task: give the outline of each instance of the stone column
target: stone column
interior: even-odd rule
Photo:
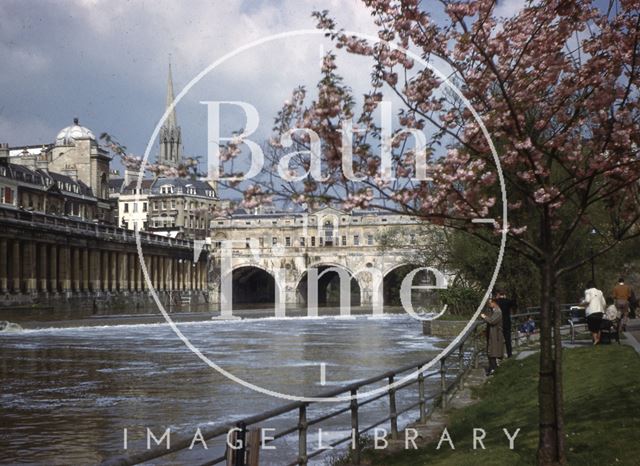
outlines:
[[[48,248],[47,244],[43,243],[39,245],[38,260],[38,269],[39,287],[41,291],[46,292],[48,287],[47,272],[48,269],[47,264]]]
[[[88,249],[84,248],[81,251],[81,268],[82,272],[81,281],[81,287],[83,291],[89,291],[89,271],[90,273],[89,266],[89,253]]]
[[[18,240],[14,240],[12,246],[12,279],[13,283],[12,287],[12,291],[19,293],[21,290],[21,253],[20,243]]]
[[[183,290],[186,291],[189,289],[189,283],[188,278],[189,270],[191,263],[189,259],[185,259],[183,262],[182,266],[182,270]]]
[[[150,263],[149,274],[152,287],[156,289],[157,291],[157,261],[155,256],[150,256]]]
[[[137,253],[132,255],[134,271],[134,276],[133,289],[136,291],[141,291],[141,272],[142,274],[140,260]]]
[[[37,287],[37,282],[35,274],[35,262],[36,258],[35,253],[35,244],[31,241],[26,241],[23,245],[23,266],[24,286],[24,290],[28,293],[36,292]]]
[[[80,251],[77,247],[72,247],[71,250],[72,270],[71,268],[72,276],[72,284],[73,290],[77,292],[80,291],[80,287],[81,279],[80,281],[81,270]]]
[[[124,253],[119,253],[119,266],[118,271],[119,269],[118,286],[120,291],[128,291],[128,256],[126,252],[122,252]]]
[[[182,290],[182,264],[181,259],[176,259],[175,266],[176,273],[175,276],[175,282],[176,290]]]
[[[165,277],[166,279],[165,271],[166,273],[165,266],[165,261],[163,256],[159,256],[158,258],[159,278],[159,284],[158,289],[161,290],[165,290]]]
[[[143,278],[142,264],[140,259],[136,254],[136,262],[135,260],[136,268],[136,289],[137,291],[141,291],[145,288],[143,288],[144,276]]]
[[[201,262],[201,290],[205,291],[207,288],[208,281],[207,276],[207,262],[206,260]]]
[[[51,292],[57,293],[59,289],[58,278],[58,249],[56,245],[51,245],[49,252],[49,280],[50,282],[49,287]]]
[[[8,290],[8,247],[7,240],[3,238],[4,239],[0,239],[0,292],[5,294]]]
[[[115,292],[118,288],[117,283],[117,252],[111,251],[109,252],[109,256],[110,274],[109,272],[110,280],[110,290]]]
[[[109,291],[110,287],[110,264],[109,255],[110,257],[109,251],[101,251],[99,253],[101,257],[101,279],[102,283],[101,283],[103,291]]]
[[[136,260],[134,255],[130,253],[126,254],[127,258],[127,280],[125,288],[132,292],[135,291],[135,264]]]
[[[59,266],[59,270],[61,289],[64,292],[68,292],[71,288],[71,280],[70,269],[71,265],[70,248],[67,246],[60,246]]]
[[[89,264],[90,286],[92,291],[96,292],[100,291],[102,286],[100,277],[101,273],[101,263],[100,258],[101,254],[99,250],[93,249],[89,253]]]
[[[200,261],[199,261],[195,263],[194,272],[194,289],[199,290],[200,288]]]
[[[148,254],[144,256],[145,266],[149,280],[152,281],[152,276],[153,278],[152,271],[152,257]],[[149,289],[149,285],[146,278],[143,273],[141,277],[142,283],[142,288],[145,292]]]
[[[174,290],[174,276],[173,278],[174,271],[173,262],[173,258],[169,257],[168,259],[167,257],[167,289],[170,290]]]

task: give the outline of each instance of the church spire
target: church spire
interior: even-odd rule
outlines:
[[[174,107],[169,113],[160,130],[160,149],[157,163],[168,166],[175,167],[182,162],[182,148],[181,129],[177,123],[176,109]],[[171,106],[174,101],[174,94],[172,72],[171,61],[169,61],[168,77],[167,82],[166,104],[165,111]]]
[[[165,110],[169,108],[175,99],[174,96],[171,62],[169,61],[168,77],[167,84],[166,101],[166,105]],[[173,108],[165,121],[165,125],[171,127],[177,127],[177,121],[175,108]]]

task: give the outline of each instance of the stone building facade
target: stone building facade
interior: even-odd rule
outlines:
[[[193,245],[190,241],[167,238],[152,234],[140,233],[140,242],[144,260],[140,261],[135,233],[110,225],[105,225],[35,212],[0,207],[0,306],[35,305],[54,306],[58,309],[66,307],[109,306],[118,301],[122,307],[130,309],[135,305],[154,305],[150,291],[152,285],[160,301],[176,303],[179,296],[187,296],[190,302],[204,302],[207,298],[207,251],[194,260]],[[145,269],[148,279],[144,276]]]
[[[234,302],[239,302],[242,296],[252,293],[262,300],[268,300],[268,295],[278,303],[303,304],[307,301],[308,272],[313,268],[321,274],[328,272],[320,281],[320,304],[326,303],[336,286],[336,276],[343,270],[351,279],[352,303],[375,307],[383,305],[385,284],[395,271],[407,266],[417,265],[415,256],[416,238],[424,232],[424,225],[412,217],[376,211],[358,211],[350,213],[329,207],[313,212],[293,212],[249,213],[241,210],[226,218],[213,219],[211,230],[212,244],[216,262],[216,278],[210,286],[218,287],[224,278],[232,277]],[[382,248],[379,242],[381,232],[396,229],[405,239],[402,246],[389,250]],[[211,294],[219,296],[220,288]],[[264,283],[276,283],[265,288]]]
[[[24,150],[13,156],[8,156],[8,149],[5,143],[5,147],[0,147],[0,206],[63,216],[92,221],[100,218],[100,200],[94,196],[92,189],[77,177],[55,172],[49,170],[47,150],[36,155]]]

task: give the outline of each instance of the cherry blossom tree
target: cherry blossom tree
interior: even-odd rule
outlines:
[[[559,278],[580,268],[592,257],[570,258],[571,247],[592,231],[597,233],[594,256],[604,254],[622,241],[638,235],[640,214],[638,184],[640,178],[639,131],[640,2],[636,0],[611,1],[606,9],[598,8],[588,0],[544,0],[528,2],[517,14],[506,18],[497,17],[496,0],[440,1],[446,20],[435,21],[426,9],[434,6],[416,1],[364,0],[378,29],[379,41],[373,42],[347,34],[326,12],[313,13],[338,50],[325,55],[321,78],[314,93],[297,87],[278,115],[274,125],[272,173],[280,173],[278,184],[257,183],[252,192],[287,197],[300,204],[339,203],[346,209],[376,207],[412,214],[436,224],[465,231],[495,245],[499,239],[503,220],[497,168],[481,126],[459,95],[444,89],[442,79],[431,69],[418,66],[406,49],[429,61],[437,60],[448,68],[450,78],[481,117],[497,150],[508,194],[508,250],[532,262],[540,275],[541,342],[539,392],[539,465],[565,463],[562,376],[561,315],[556,298]],[[371,89],[362,97],[355,95],[338,74],[335,54],[343,51],[371,59]],[[389,95],[402,106],[394,111],[394,130],[387,135],[379,116]],[[322,142],[320,178],[313,176],[316,141]],[[480,217],[496,219],[493,228],[469,220]],[[291,149],[298,151],[287,160],[284,171],[279,160]],[[414,129],[428,135],[427,141],[417,142]],[[343,162],[346,149],[351,163]],[[345,146],[344,132],[351,134]]]

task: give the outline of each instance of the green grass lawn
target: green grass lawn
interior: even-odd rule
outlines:
[[[565,414],[567,444],[567,455],[569,464],[584,466],[623,465],[640,465],[640,357],[632,348],[615,344],[566,350],[564,357]],[[448,429],[455,445],[455,452],[445,442],[438,451],[435,443],[418,450],[405,451],[392,455],[366,456],[377,465],[425,465],[434,466],[525,465],[534,464],[538,437],[537,396],[538,354],[521,361],[509,360],[502,364],[497,373],[476,393],[482,400],[463,410],[452,410]],[[483,428],[488,432],[484,441],[487,450],[472,450],[473,427]],[[510,450],[503,428],[512,433],[518,428],[522,429],[515,441],[515,450]]]

